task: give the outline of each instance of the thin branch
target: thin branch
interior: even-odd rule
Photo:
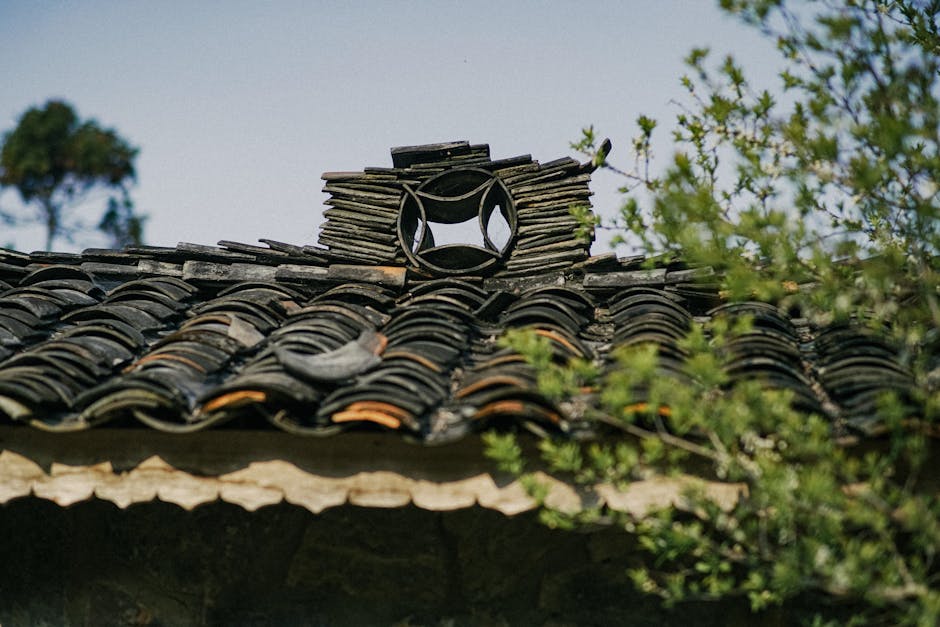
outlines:
[[[665,432],[655,432],[647,430],[630,423],[619,421],[612,417],[608,416],[603,416],[601,420],[630,434],[642,439],[658,439],[664,443],[686,451],[690,453],[715,462],[720,461],[720,457],[716,452],[684,439]]]

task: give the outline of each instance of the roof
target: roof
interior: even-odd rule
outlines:
[[[618,258],[613,253],[591,256],[570,206],[589,206],[591,166],[567,158],[541,164],[527,156],[492,161],[487,146],[453,143],[392,149],[393,167],[323,174],[330,197],[317,247],[261,240],[261,246],[224,241],[215,246],[182,243],[173,248],[140,246],[119,251],[92,249],[76,254],[0,250],[0,425],[58,433],[130,427],[179,434],[210,430],[280,430],[296,436],[324,436],[354,429],[430,445],[450,443],[495,425],[574,437],[595,437],[613,428],[591,415],[598,405],[596,390],[557,404],[540,395],[532,366],[498,340],[509,329],[530,328],[549,341],[556,358],[584,357],[609,372],[616,347],[646,343],[658,346],[660,370],[681,378],[685,353],[678,342],[693,321],[751,316],[754,328],[729,347],[727,369],[732,380],[757,379],[769,387],[790,390],[798,407],[830,417],[843,433],[876,431],[875,402],[884,389],[908,391],[914,383],[890,346],[859,328],[838,324],[821,328],[765,302],[723,303],[714,271],[668,259]],[[433,232],[467,220],[481,229],[476,243],[436,244]]]

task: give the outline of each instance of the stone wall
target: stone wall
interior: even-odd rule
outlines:
[[[187,511],[158,501],[121,510],[109,503],[93,500],[64,509],[44,500],[19,499],[0,508],[0,626],[26,625],[73,626],[133,625],[170,626],[223,625],[621,625],[680,624],[691,620],[697,626],[755,623],[743,605],[698,604],[667,611],[656,599],[636,594],[624,571],[641,557],[629,536],[612,530],[578,533],[551,530],[539,524],[532,513],[511,518],[478,508],[436,514],[415,508],[368,509],[345,506],[316,515],[285,503],[251,512],[220,502]],[[762,617],[761,624],[784,624],[784,615]]]

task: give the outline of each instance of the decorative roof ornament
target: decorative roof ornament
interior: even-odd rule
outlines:
[[[568,157],[542,164],[527,155],[492,161],[488,146],[460,142],[391,148],[393,168],[366,168],[361,172],[327,172],[323,176],[327,183],[324,189],[330,196],[319,240],[320,245],[366,264],[407,264],[420,273],[432,276],[520,276],[563,269],[588,258],[592,238],[578,237],[578,220],[571,215],[571,206],[590,206],[590,173],[595,167]],[[435,238],[435,230],[475,220],[476,226],[468,226],[467,241],[445,243]],[[472,237],[474,228],[479,228],[479,237]]]
[[[397,220],[397,232],[400,245],[408,260],[416,266],[435,274],[472,274],[486,271],[507,256],[514,242],[518,226],[516,211],[511,194],[504,183],[490,172],[479,168],[455,168],[441,173],[424,182],[414,191],[406,184]],[[472,244],[451,244],[435,245],[433,224],[453,224],[465,222],[476,218],[483,238],[484,246]],[[494,243],[495,238],[490,232],[490,225],[494,212],[499,212],[509,228],[509,235],[501,246]]]

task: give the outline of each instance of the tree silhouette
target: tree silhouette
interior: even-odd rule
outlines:
[[[4,135],[0,157],[0,185],[15,188],[26,206],[35,210],[33,214],[24,216],[2,211],[0,216],[6,223],[16,225],[39,223],[45,226],[47,251],[59,237],[70,238],[85,227],[69,214],[90,201],[90,192],[103,191],[107,195],[105,211],[96,228],[110,237],[113,246],[121,246],[141,241],[145,217],[135,213],[128,187],[136,178],[134,162],[138,151],[112,129],[103,128],[93,119],[81,120],[71,105],[61,100],[50,100],[44,106],[30,108],[22,114],[16,127]]]

